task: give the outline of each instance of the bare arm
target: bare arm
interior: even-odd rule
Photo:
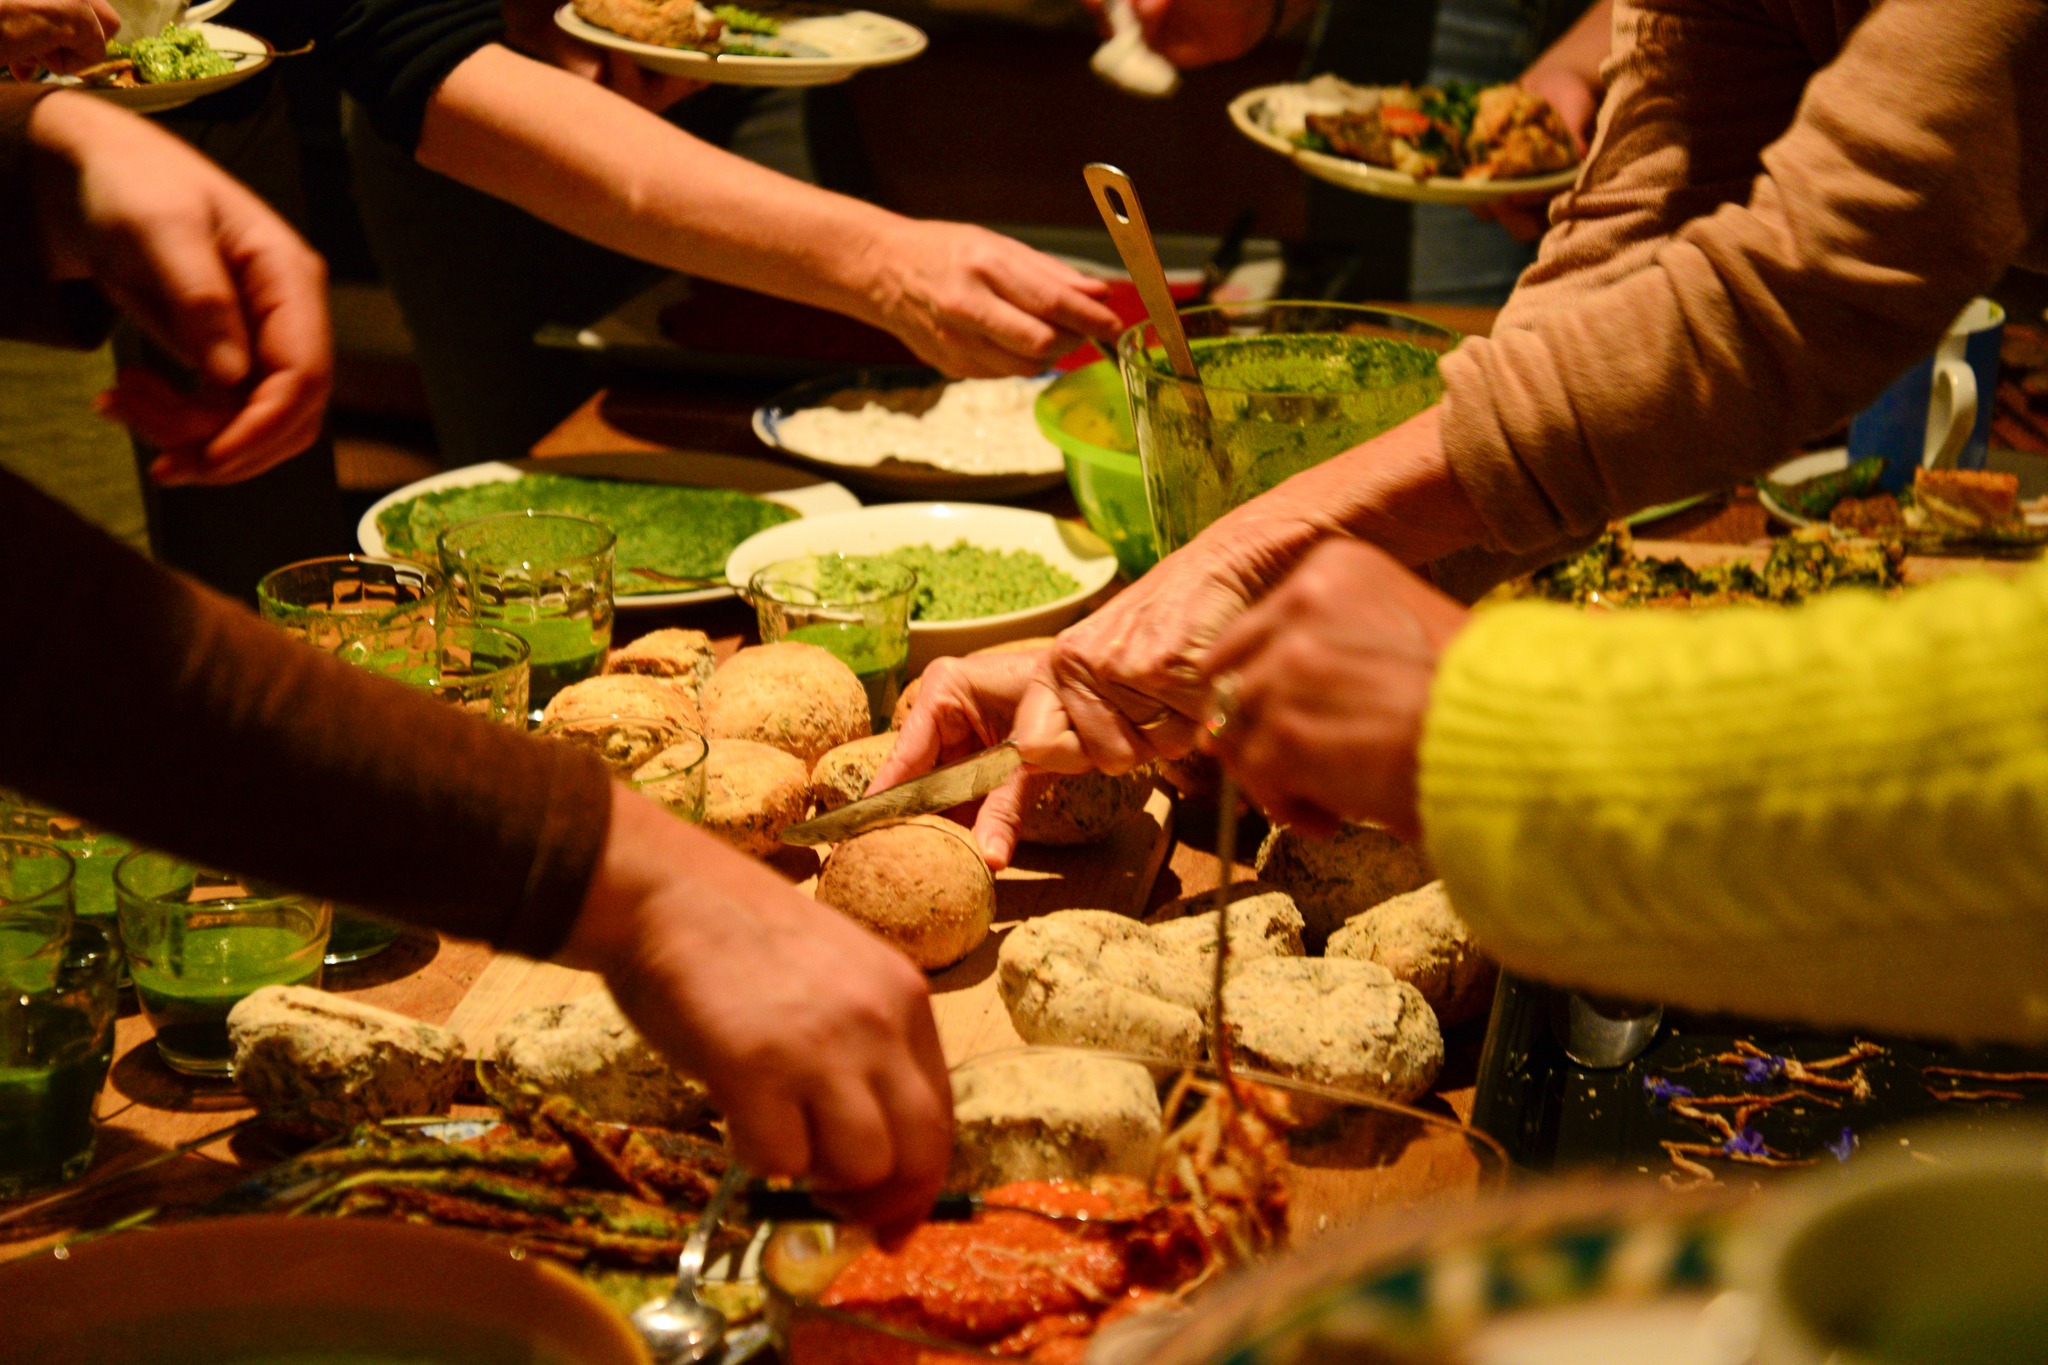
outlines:
[[[490,44],[454,68],[430,104],[416,156],[421,164],[515,204],[578,236],[654,263],[851,315],[894,332],[924,359],[957,375],[1031,373],[1086,334],[1106,338],[1117,328],[1095,282],[1017,242],[969,225],[917,221],[783,176],[697,140],[654,115],[578,77]]]

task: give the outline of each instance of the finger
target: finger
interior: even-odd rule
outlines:
[[[1290,595],[1284,589],[1249,610],[1225,627],[1198,662],[1198,669],[1205,682],[1212,683],[1226,673],[1241,672],[1265,650],[1275,632],[1287,622]]]
[[[1005,298],[1039,319],[1079,338],[1109,339],[1122,330],[1121,319],[1086,286],[1099,285],[1106,294],[1107,284],[1092,280],[1060,262],[1045,261],[1045,266],[1058,267],[1057,272],[1042,267],[1037,259],[1017,264],[1006,262],[993,274],[992,282]]]
[[[122,237],[100,275],[110,294],[149,333],[208,383],[224,389],[238,384],[249,374],[249,342],[241,302],[206,215],[192,212],[169,216],[147,232],[131,231]]]
[[[974,836],[982,851],[985,862],[992,872],[998,872],[1009,866],[1014,857],[1025,805],[1025,774],[1018,773],[984,799],[973,825]]]
[[[108,0],[88,0],[89,6],[98,22],[103,35],[112,35],[118,30],[122,22],[119,13]]]
[[[242,234],[230,239],[229,249],[240,292],[248,304],[258,382],[238,417],[209,445],[208,457],[221,462],[239,462],[257,472],[304,450],[315,434],[331,388],[332,352],[326,304],[324,264],[287,228],[253,203],[264,215]]]
[[[96,404],[101,414],[124,424],[146,443],[161,448],[203,445],[231,421],[241,402],[237,395],[208,390],[191,396],[180,392],[155,371],[133,365],[118,372],[116,387],[101,395]]]
[[[1009,356],[1034,363],[1072,348],[1071,342],[1063,347],[1062,340],[1068,335],[1008,299],[995,281],[989,281],[990,287],[963,315],[962,322]]]
[[[893,1140],[880,1103],[866,1078],[839,1078],[820,1092],[813,1092],[806,1110],[812,1159],[812,1182],[819,1188],[845,1192],[871,1191],[886,1182],[895,1170],[896,1156]]]
[[[911,1036],[911,1065],[893,1067],[877,1078],[876,1088],[889,1123],[896,1156],[895,1169],[888,1183],[861,1199],[863,1220],[886,1230],[899,1229],[928,1213],[948,1175],[953,1151],[950,1080],[936,1032],[926,1011],[923,1027]]]
[[[318,437],[326,389],[309,376],[291,371],[270,374],[260,383],[230,423],[207,443],[206,457],[229,482],[257,475],[306,450]]]
[[[724,1087],[725,1093],[713,1095],[727,1116],[728,1137],[736,1156],[758,1175],[797,1178],[809,1173],[812,1163],[812,1150],[804,1112],[791,1100],[762,1088],[743,1085],[739,1087]]]

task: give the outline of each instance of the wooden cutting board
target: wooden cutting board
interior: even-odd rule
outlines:
[[[1140,918],[1172,845],[1172,801],[1164,791],[1155,791],[1147,807],[1102,844],[1079,848],[1021,850],[1017,863],[997,876],[996,932],[968,959],[931,978],[934,1012],[949,1063],[1020,1043],[996,991],[995,964],[1002,936],[1023,920],[1062,909],[1103,909]],[[596,974],[499,954],[484,969],[445,1021],[475,1050],[487,1046],[507,1020],[526,1008],[567,1002],[602,987]],[[778,865],[800,880],[815,869],[814,855],[795,851]]]

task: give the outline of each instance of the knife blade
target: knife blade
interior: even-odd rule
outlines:
[[[838,842],[879,824],[919,815],[938,813],[984,796],[998,788],[1023,765],[1023,758],[1013,741],[1005,742],[785,830],[780,837],[785,844],[807,846]]]

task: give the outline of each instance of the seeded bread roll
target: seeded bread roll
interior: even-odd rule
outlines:
[[[1313,953],[1348,919],[1392,897],[1421,887],[1436,876],[1422,848],[1406,844],[1374,825],[1345,825],[1332,839],[1310,839],[1281,826],[1271,829],[1254,862],[1257,879],[1289,892],[1305,919],[1304,941]]]
[[[481,1068],[487,1087],[495,1091],[529,1088],[545,1095],[566,1095],[596,1120],[682,1129],[705,1121],[712,1111],[706,1089],[664,1059],[631,1025],[608,992],[601,990],[568,1003],[533,1007],[514,1015],[498,1033]]]
[[[1147,766],[1119,776],[1091,772],[1072,776],[1037,772],[1026,777],[1018,837],[1021,843],[1060,847],[1077,846],[1100,842],[1143,809],[1153,789],[1153,769]]]
[[[806,818],[809,796],[809,777],[800,759],[767,745],[739,739],[711,739],[705,761],[705,805],[700,827],[751,855],[762,856],[776,851],[782,831]]]
[[[605,674],[637,674],[652,677],[682,688],[694,700],[711,677],[716,665],[715,650],[707,634],[697,630],[668,628],[654,631],[610,653],[604,668]]]
[[[543,725],[557,725],[556,737],[594,750],[617,772],[631,773],[672,742],[677,730],[701,733],[704,727],[698,707],[685,690],[659,679],[629,673],[605,674],[569,685],[550,700],[543,712]]]
[[[1084,1054],[1022,1052],[975,1061],[952,1072],[955,1140],[949,1187],[976,1191],[1024,1180],[1084,1180],[1102,1174],[1150,1175],[1164,1137],[1161,1107],[1151,1072],[1140,1064]]]
[[[1226,893],[1229,906],[1232,963],[1260,957],[1305,955],[1302,934],[1304,920],[1288,894],[1255,881],[1233,884]],[[1168,903],[1153,914],[1149,921],[1156,939],[1169,950],[1191,952],[1207,963],[1214,955],[1216,934],[1216,895],[1202,893]]]
[[[810,775],[811,795],[817,809],[821,814],[864,797],[876,772],[892,751],[897,737],[892,733],[887,732],[839,745],[819,758]]]
[[[1419,992],[1376,964],[1347,959],[1273,957],[1246,962],[1224,986],[1225,1018],[1236,1054],[1243,1064],[1292,1078],[1355,1089],[1401,1102],[1425,1093],[1441,1070],[1445,1052],[1437,1018]]]
[[[994,881],[969,830],[937,816],[921,816],[868,830],[835,846],[819,873],[816,899],[839,910],[895,945],[926,971],[937,971],[968,956],[988,938],[995,907]]]
[[[236,1084],[260,1110],[302,1106],[307,1131],[326,1131],[395,1116],[441,1113],[453,1102],[464,1074],[465,1052],[460,1039],[448,1030],[313,988],[269,985],[238,1002],[227,1018]]]
[[[1375,962],[1416,988],[1434,1009],[1442,1025],[1451,1027],[1484,1013],[1491,1004],[1498,967],[1479,950],[1450,903],[1441,880],[1396,897],[1351,918],[1328,939],[1325,956]]]
[[[827,650],[802,642],[784,641],[740,651],[713,675],[702,696],[703,715],[711,737],[765,743],[799,758],[806,772],[826,751],[872,733],[866,693],[854,672]]]

